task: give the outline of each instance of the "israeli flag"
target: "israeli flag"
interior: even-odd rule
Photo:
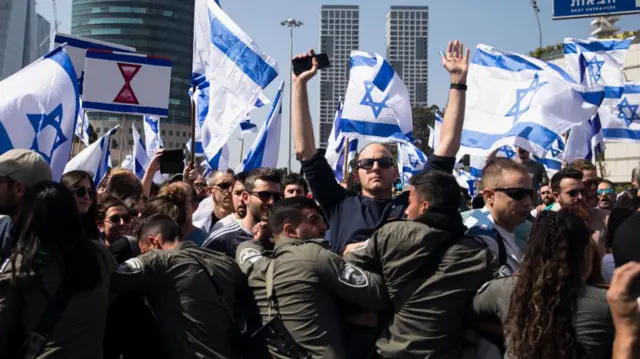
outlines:
[[[475,182],[481,180],[473,176],[468,172],[461,169],[457,170],[459,171],[454,171],[453,174],[459,186],[463,188],[468,190],[470,196],[474,196],[475,192]]]
[[[409,141],[401,141],[397,143],[398,153],[398,165],[401,183],[404,188],[409,185],[410,178],[414,175],[422,171],[427,161],[427,156],[422,151]]]
[[[341,131],[351,138],[364,138],[375,141],[383,142],[396,141],[391,136],[405,136],[411,138],[413,126],[412,121],[412,112],[408,90],[400,78],[385,59],[381,55],[352,50],[350,61],[350,77],[342,112]]]
[[[429,140],[428,144],[431,149],[435,151],[439,145],[440,141],[440,134],[443,120],[439,113],[435,111],[435,116],[434,127],[428,126],[429,130]]]
[[[241,122],[240,125],[242,136],[249,134],[256,133],[258,132],[257,125],[256,125],[252,123],[248,119],[246,120]]]
[[[143,125],[145,137],[146,145],[146,151],[148,158],[153,158],[156,152],[160,149],[164,147],[161,135],[160,128],[160,118],[157,116],[144,116],[144,120]]]
[[[344,148],[347,136],[344,135],[341,130],[341,123],[343,103],[338,103],[332,129],[328,141],[325,156],[334,173],[334,176],[338,182],[342,182],[344,179],[344,169],[345,159]],[[349,147],[346,161],[347,165],[356,156],[358,145],[358,140],[349,138]]]
[[[82,111],[82,102],[80,99],[80,109],[78,112],[78,117],[76,122],[76,126],[75,135],[87,146],[89,146],[90,142],[89,123],[89,119],[86,112]],[[83,117],[84,114],[84,119]]]
[[[54,181],[60,180],[70,154],[79,108],[78,80],[71,61],[63,47],[59,47],[27,67],[0,82],[0,154],[15,148],[32,149],[44,157],[51,167]]]
[[[617,39],[602,39],[592,38],[584,40],[582,39],[566,38],[564,41],[564,56],[566,64],[566,69],[569,75],[583,85],[590,87],[606,86],[617,87],[622,87],[624,83],[624,78],[623,71],[625,57],[634,38],[621,40]]]
[[[239,28],[219,6],[214,0],[196,0],[194,22],[194,46],[192,80],[194,84],[208,82],[209,100],[206,118],[202,124],[200,136],[205,154],[209,160],[216,155],[248,112],[253,108],[263,89],[269,85],[279,73],[276,62],[259,48],[256,43]]]
[[[602,105],[598,111],[602,127],[602,133],[605,141],[620,142],[640,142],[640,82],[627,82],[622,89],[607,88],[605,91],[605,99]]]
[[[281,81],[280,85],[268,117],[251,148],[242,162],[235,170],[236,173],[247,171],[262,167],[271,167],[275,168],[277,165],[281,132],[282,98],[282,93],[285,81]]]
[[[557,172],[561,170],[562,164],[563,159],[565,154],[566,146],[563,138],[561,137],[553,144],[550,150],[546,153],[545,157],[540,157],[535,155],[531,155],[534,161],[544,165],[545,169],[549,176],[553,176]]]
[[[229,167],[229,161],[230,155],[229,148],[226,143],[215,156],[210,160],[208,160],[209,168],[218,170],[222,171],[226,171]]]
[[[119,167],[125,169],[129,170],[132,172],[136,171],[135,170],[135,166],[133,156],[132,154],[127,154],[122,162]]]
[[[604,139],[599,115],[596,114],[592,119],[573,127],[570,131],[567,142],[566,148],[563,156],[563,160],[569,163],[577,159],[585,159],[590,161],[594,161],[597,154],[604,152]]]
[[[147,169],[149,165],[151,157],[148,156],[148,152],[142,139],[138,131],[135,126],[135,121],[132,124],[132,132],[134,145],[133,148],[134,172],[138,178],[142,180]],[[153,183],[159,184],[163,182],[162,174],[159,171],[154,174]]]
[[[573,126],[590,119],[596,112],[603,99],[603,90],[588,92],[584,86],[577,85],[569,75],[557,66],[537,59],[500,50],[484,45],[478,45],[470,65],[465,121],[462,134],[461,150],[481,156],[504,145],[518,146],[540,157],[544,157],[546,153],[562,134]]]
[[[95,186],[97,187],[106,175],[110,166],[109,162],[111,137],[117,130],[119,126],[119,124],[107,132],[95,142],[86,148],[68,162],[64,168],[64,173],[76,170],[81,170],[92,174],[93,176]]]

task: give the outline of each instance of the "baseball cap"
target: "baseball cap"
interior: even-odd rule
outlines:
[[[32,186],[40,182],[52,180],[52,172],[50,166],[43,157],[34,151],[23,149],[11,149],[0,156],[0,176],[7,176],[18,182],[24,183],[27,186]]]

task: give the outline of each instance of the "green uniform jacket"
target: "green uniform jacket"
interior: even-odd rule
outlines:
[[[103,338],[109,298],[109,286],[111,273],[117,264],[114,258],[102,243],[94,242],[96,248],[96,260],[100,263],[102,280],[93,291],[73,293],[64,311],[46,343],[43,352],[38,358],[103,358]],[[31,332],[39,322],[49,300],[56,292],[60,283],[60,273],[52,258],[45,254],[38,254],[36,260],[44,265],[37,275],[33,273],[30,277],[18,280],[26,286],[18,286],[12,283],[12,273],[14,269],[8,259],[0,270],[0,358],[11,358],[9,351],[21,346],[27,333]],[[16,261],[16,267],[20,266],[20,256]]]
[[[447,359],[460,357],[466,315],[476,292],[484,283],[493,278],[493,274],[498,270],[498,265],[492,253],[482,245],[467,237],[463,237],[446,252],[434,275],[423,283],[418,288],[395,313],[392,320],[383,330],[376,344],[378,353],[384,358],[432,358]],[[364,269],[382,274],[392,302],[395,296],[413,277],[413,273],[420,269],[426,258],[440,243],[449,238],[451,234],[414,221],[396,221],[385,225],[375,232],[373,236],[359,247],[353,249],[344,257],[347,261]]]
[[[336,299],[342,299],[366,308],[377,311],[388,305],[388,296],[381,276],[367,272],[347,263],[339,256],[324,248],[322,239],[303,241],[297,239],[283,238],[276,243],[272,257],[263,256],[259,245],[252,240],[240,244],[236,253],[237,260],[243,272],[247,275],[249,284],[253,291],[264,323],[269,320],[269,306],[266,299],[266,269],[269,261],[274,260],[274,294],[278,303],[280,316],[285,326],[299,345],[311,354],[313,358],[346,358],[342,328],[342,320]],[[275,358],[287,358],[276,352],[275,348],[268,348]]]
[[[208,268],[208,272],[215,274],[214,278],[231,310],[237,313],[242,301],[242,295],[250,295],[244,276],[235,262],[224,254],[197,247],[193,242],[185,241],[172,250],[153,251],[131,259],[120,265],[112,277],[112,291],[133,291],[144,295],[156,317],[156,323],[163,337],[158,340],[166,349],[168,358],[236,358],[232,351],[230,332],[233,324],[213,286],[209,277],[193,256],[198,256]]]

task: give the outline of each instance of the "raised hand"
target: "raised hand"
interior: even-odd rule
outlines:
[[[442,55],[442,63],[446,70],[450,73],[451,79],[451,83],[460,84],[466,84],[467,75],[469,67],[469,62],[470,52],[468,48],[465,53],[463,43],[456,40],[448,43],[447,53]]]
[[[318,70],[318,63],[317,59],[313,58],[312,61],[312,68],[309,70],[302,73],[298,75],[292,74],[292,81],[297,82],[307,83],[310,79],[314,77]],[[312,49],[307,53],[303,53],[298,55],[293,58],[298,59],[312,57],[315,55],[315,51]]]

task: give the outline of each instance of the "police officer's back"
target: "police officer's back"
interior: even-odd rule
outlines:
[[[233,260],[222,254],[199,248],[190,241],[180,242],[179,237],[179,227],[167,216],[156,215],[144,220],[137,234],[147,240],[161,242],[163,250],[155,250],[127,261],[120,266],[112,278],[112,291],[138,291],[145,295],[148,302],[156,317],[156,322],[162,335],[158,342],[166,347],[167,357],[176,358],[204,357],[209,358],[236,358],[240,355],[235,350],[239,348],[236,322],[242,322],[237,313],[239,307],[250,294],[246,285],[246,280]]]
[[[286,329],[306,354],[313,358],[346,358],[345,347],[349,344],[344,342],[344,337],[338,305],[338,298],[375,310],[380,310],[387,304],[388,298],[380,276],[371,274],[344,262],[341,257],[324,248],[322,239],[308,239],[321,237],[322,233],[326,228],[319,210],[312,200],[298,197],[281,200],[272,206],[269,216],[269,224],[277,241],[272,254],[263,253],[256,242],[245,242],[240,245],[237,252],[237,259],[243,272],[248,276],[249,286],[253,289],[263,322],[266,323],[278,315]],[[273,299],[271,306],[267,298],[267,282],[270,264],[272,269]],[[274,345],[269,346],[270,353],[277,358],[288,358],[295,357],[278,351]]]

